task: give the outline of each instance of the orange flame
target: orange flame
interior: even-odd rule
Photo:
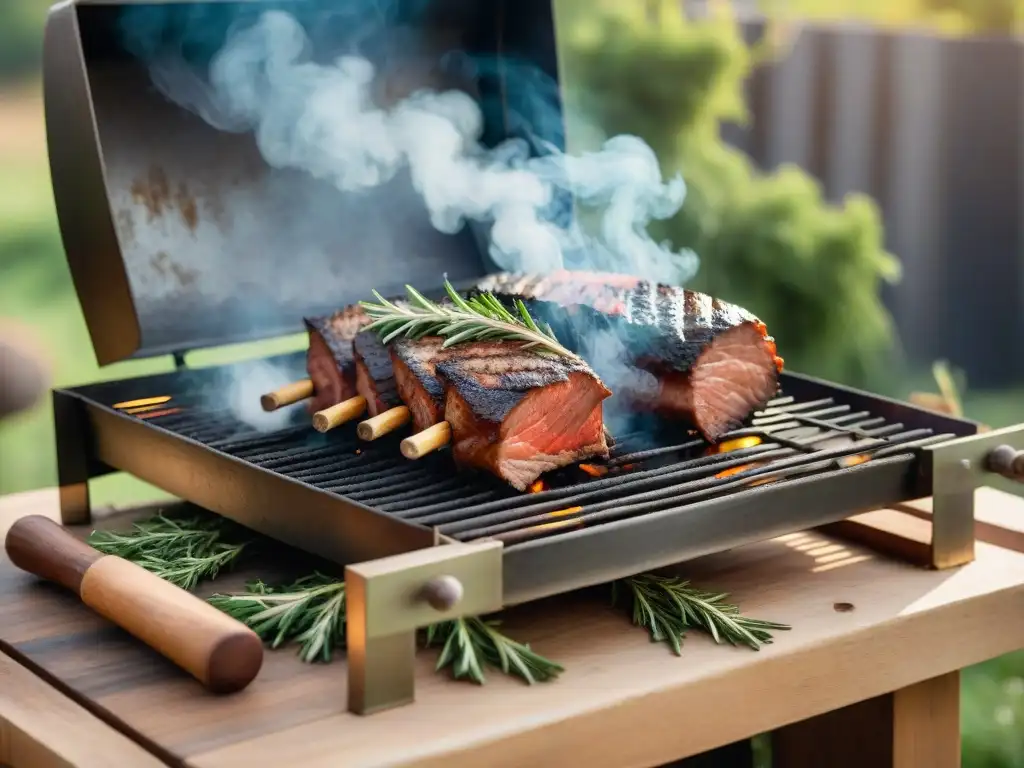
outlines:
[[[734,476],[750,469],[756,468],[757,464],[745,464],[726,469],[714,475],[715,479],[722,479]]]
[[[538,480],[531,484],[528,489],[528,492],[532,494],[539,493],[546,490],[547,486],[543,480]]]
[[[709,447],[708,452],[710,454],[724,453],[754,447],[762,443],[761,437],[751,435],[724,441]]]
[[[568,519],[556,519],[551,522],[531,526],[525,531],[532,532],[552,530],[580,526],[584,525],[582,518],[572,518]],[[583,511],[583,506],[574,506],[547,513],[546,517],[557,518],[563,518]]]
[[[844,457],[839,460],[840,464],[845,467],[855,466],[866,462],[870,460],[871,456],[867,454],[861,454]]]
[[[579,468],[584,472],[592,477],[598,478],[603,476],[609,472],[608,467],[590,464],[578,464]]]
[[[168,402],[172,399],[171,396],[158,396],[153,397],[121,402],[113,405],[113,408],[121,410],[124,409],[138,408],[148,406],[160,405]]]
[[[137,414],[139,419],[147,419],[176,414],[181,412],[182,408],[171,408],[163,410],[151,411]]]

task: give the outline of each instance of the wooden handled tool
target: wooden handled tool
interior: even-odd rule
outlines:
[[[361,396],[356,396],[315,413],[312,418],[312,425],[317,431],[324,433],[359,416],[366,410],[367,404],[366,399]]]
[[[264,411],[271,412],[283,407],[299,402],[313,396],[314,388],[312,380],[306,379],[300,381],[289,383],[272,392],[262,395],[261,404]]]
[[[392,408],[360,423],[357,428],[357,434],[360,439],[368,441],[375,440],[407,424],[411,419],[411,413],[408,407],[404,405]]]
[[[441,421],[403,440],[400,446],[401,452],[406,458],[414,460],[443,447],[451,441],[452,434],[450,424],[446,421]]]
[[[245,688],[259,672],[263,658],[263,643],[252,630],[186,591],[175,586],[125,559],[99,552],[78,539],[46,516],[32,515],[20,519],[11,526],[6,537],[6,551],[12,563],[23,570],[57,583],[75,592],[85,604],[171,660],[215,693],[231,693]]]

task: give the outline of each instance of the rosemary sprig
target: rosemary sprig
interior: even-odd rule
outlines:
[[[234,529],[228,521],[212,515],[199,515],[179,519],[158,515],[148,520],[135,523],[129,532],[96,530],[89,535],[88,543],[102,553],[118,556],[133,562],[181,588],[192,591],[201,580],[215,578],[221,571],[234,565],[246,548],[248,543],[225,540]]]
[[[515,300],[516,314],[511,313],[492,293],[483,293],[467,300],[446,279],[445,288],[452,305],[442,305],[431,301],[410,286],[405,286],[409,299],[408,304],[399,305],[385,299],[376,291],[372,291],[379,303],[360,302],[373,321],[366,328],[379,332],[385,345],[397,337],[420,338],[427,336],[442,336],[446,347],[470,341],[499,340],[522,342],[522,349],[530,349],[542,354],[551,354],[575,360],[580,359],[560,343],[549,325],[536,323],[520,298]]]
[[[644,573],[613,584],[613,602],[621,584],[628,590],[634,624],[647,628],[653,642],[667,642],[676,655],[680,655],[685,634],[690,629],[706,631],[719,644],[743,645],[755,650],[774,641],[771,632],[789,630],[790,626],[741,616],[738,607],[727,603],[727,595],[702,591],[691,587],[688,582],[678,578]]]
[[[474,617],[443,622],[429,627],[426,632],[426,646],[444,642],[436,666],[438,671],[450,666],[455,679],[469,679],[479,684],[485,684],[484,665],[499,668],[503,673],[519,677],[530,685],[555,679],[564,670],[562,666],[534,652],[528,645],[516,642],[498,631],[499,621],[487,621]]]
[[[334,651],[343,648],[345,643],[345,583],[318,572],[286,586],[272,589],[261,581],[249,582],[246,593],[236,595],[218,594],[209,598],[210,604],[247,625],[274,649],[292,642],[299,644],[299,656],[304,662],[330,661]]]

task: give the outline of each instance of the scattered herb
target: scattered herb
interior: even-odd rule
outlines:
[[[429,627],[426,631],[426,646],[444,643],[435,668],[439,671],[449,666],[455,679],[467,678],[479,684],[485,684],[484,669],[485,665],[500,669],[503,673],[519,677],[530,684],[547,681],[556,678],[564,669],[560,665],[536,653],[527,645],[512,640],[497,630],[501,622],[494,620],[488,621],[473,617],[444,622]]]
[[[634,624],[647,628],[653,642],[666,642],[677,655],[681,654],[682,643],[687,631],[691,629],[706,631],[718,644],[744,645],[754,650],[773,641],[772,632],[788,630],[790,626],[741,616],[737,606],[726,603],[727,595],[702,591],[689,586],[689,582],[678,578],[645,573],[613,584],[613,603],[621,586],[628,590]]]
[[[343,648],[345,643],[345,583],[317,572],[287,586],[271,588],[261,581],[249,582],[245,593],[233,595],[217,594],[208,599],[213,606],[247,625],[274,649],[294,641],[300,646],[299,655],[304,662],[330,661],[334,650]]]
[[[247,542],[231,540],[239,530],[228,521],[214,515],[197,515],[179,519],[158,515],[148,520],[135,523],[130,531],[124,532],[97,530],[89,536],[88,543],[100,552],[124,558],[135,563],[177,586],[192,591],[201,580],[215,578],[222,570],[233,567],[247,546]]]
[[[271,587],[261,581],[249,582],[242,594],[217,594],[208,599],[211,605],[251,627],[272,649],[295,643],[304,662],[328,661],[345,646],[345,582],[318,572],[285,586]],[[203,514],[178,518],[161,515],[134,524],[128,532],[94,531],[87,541],[99,551],[128,559],[182,588],[192,591],[201,580],[212,579],[234,564],[258,537],[219,516]],[[634,624],[647,628],[653,641],[667,642],[678,656],[687,630],[708,632],[715,641],[757,649],[773,641],[771,632],[790,629],[786,625],[743,617],[736,606],[726,602],[727,595],[700,591],[679,578],[645,574],[612,583],[613,602],[621,590],[626,590]],[[483,684],[488,666],[532,684],[557,678],[563,667],[499,632],[500,621],[468,617],[435,624],[425,630],[425,646],[441,646],[436,669],[450,669],[453,677]]]

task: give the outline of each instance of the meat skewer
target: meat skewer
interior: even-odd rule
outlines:
[[[314,385],[312,379],[305,379],[287,384],[271,392],[261,396],[261,405],[264,411],[271,412],[312,397],[314,393]]]
[[[388,350],[375,331],[361,331],[355,338],[353,345],[356,373],[356,389],[365,400],[370,418],[360,423],[357,428],[357,434],[362,440],[372,441],[389,433],[409,422],[411,415],[409,409],[400,398],[393,371],[391,358]]]
[[[496,275],[482,282],[480,290],[507,291],[515,296],[497,296],[506,306],[519,297],[542,297],[543,301],[526,299],[531,312],[558,328],[556,335],[564,340],[576,337],[575,351],[609,342],[602,334],[610,334],[633,354],[628,363],[655,384],[653,391],[623,391],[631,410],[650,410],[692,422],[711,443],[736,426],[777,392],[777,375],[783,364],[763,323],[743,309],[696,292],[645,283],[629,276],[563,272],[548,277]],[[452,355],[440,350],[440,340],[430,343],[402,340],[392,344],[393,365],[403,401],[422,415],[413,418],[417,433],[403,441],[402,453],[413,460],[450,442],[452,431],[441,424],[441,389],[435,368]],[[601,358],[598,348],[584,357]]]

